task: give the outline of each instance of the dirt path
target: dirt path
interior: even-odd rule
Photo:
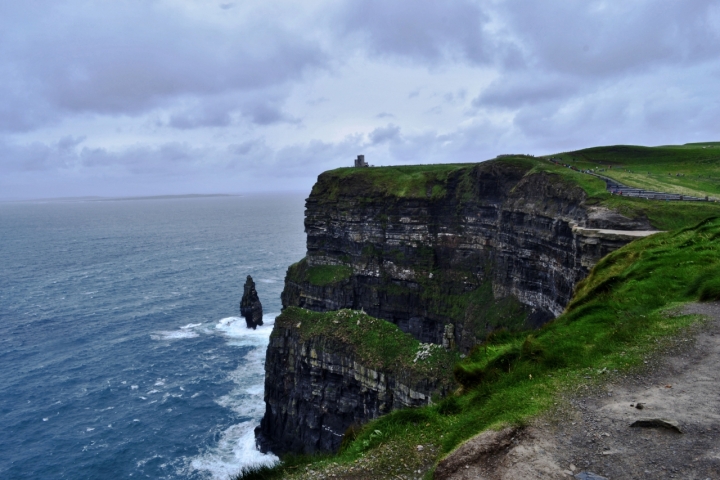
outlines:
[[[658,479],[673,478],[689,480],[720,479],[720,303],[685,305],[680,314],[704,314],[712,320],[676,339],[666,352],[654,359],[650,359],[645,372],[632,375],[614,377],[604,386],[561,402],[557,410],[539,419],[527,428],[480,434],[440,463],[435,478],[450,479],[549,479],[554,478],[619,479]],[[677,422],[683,434],[666,428],[630,428],[631,423],[644,418],[661,418]],[[643,404],[642,410],[635,408],[639,402]]]

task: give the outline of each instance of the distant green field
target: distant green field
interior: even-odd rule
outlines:
[[[647,147],[622,145],[591,148],[547,156],[555,158],[581,169],[594,169],[604,175],[630,186],[652,190],[702,197],[708,196],[720,199],[720,142],[711,142],[671,146]]]

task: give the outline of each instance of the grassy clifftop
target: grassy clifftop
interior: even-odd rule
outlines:
[[[504,172],[513,172],[520,175],[531,170],[536,162],[531,157],[520,156],[505,158],[501,161],[491,161],[479,163],[417,165],[362,168],[340,168],[322,173],[312,191],[311,196],[327,202],[334,202],[341,196],[349,196],[361,201],[365,199],[370,201],[389,198],[418,199],[439,199],[447,197],[449,183],[456,183],[459,187],[457,194],[462,195],[471,187],[473,175],[477,175],[478,171],[491,171],[500,169]]]
[[[354,201],[371,202],[389,198],[406,199],[443,199],[449,194],[449,184],[455,185],[454,194],[463,199],[471,198],[474,179],[484,172],[506,172],[521,176],[547,173],[557,176],[558,180],[580,186],[587,195],[586,204],[608,207],[630,217],[646,217],[655,228],[668,230],[690,226],[708,217],[720,214],[720,204],[711,202],[670,202],[623,197],[609,194],[606,190],[604,181],[596,177],[553,164],[547,158],[556,158],[581,170],[593,170],[631,186],[653,190],[702,197],[720,198],[720,143],[657,147],[623,146],[600,147],[539,157],[512,155],[481,163],[421,165],[361,168],[341,168],[322,173],[313,189],[312,197],[324,202],[336,202],[341,196],[352,197]]]
[[[301,339],[306,340],[319,337],[337,340],[336,345],[342,346],[343,351],[335,353],[353,354],[364,367],[380,371],[402,373],[403,377],[413,380],[438,377],[448,386],[453,385],[453,379],[438,372],[447,372],[459,358],[458,352],[449,352],[439,346],[426,344],[422,344],[390,322],[374,318],[362,312],[347,309],[324,313],[313,312],[296,307],[287,307],[276,320],[276,324],[296,328]]]

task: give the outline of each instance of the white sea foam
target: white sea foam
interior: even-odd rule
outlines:
[[[179,327],[183,330],[192,329],[194,328],[202,325],[203,324],[199,323],[194,324],[190,323],[182,327]]]
[[[200,323],[190,323],[181,327],[177,330],[171,331],[161,331],[155,332],[150,335],[153,340],[158,340],[162,341],[195,338],[199,336],[199,334],[195,329],[203,325]]]
[[[228,343],[234,346],[253,346],[264,347],[267,345],[274,323],[277,313],[263,315],[263,325],[253,329],[247,328],[247,322],[241,317],[228,317],[221,319],[215,328],[226,336],[233,340]]]
[[[263,454],[256,448],[254,430],[256,422],[247,422],[227,428],[223,433],[217,445],[191,461],[191,465],[193,469],[210,473],[213,479],[224,480],[236,476],[243,467],[267,465],[272,465],[278,462],[278,457],[272,454]]]
[[[160,331],[150,335],[153,340],[173,340],[195,338],[199,336],[199,334],[192,330],[179,330],[177,331]]]
[[[263,316],[263,325],[254,330],[247,328],[245,320],[240,317],[229,317],[221,319],[215,326],[215,330],[222,333],[228,340],[228,344],[232,346],[254,347],[246,353],[241,367],[230,373],[229,377],[236,386],[227,394],[215,400],[218,404],[250,420],[230,427],[224,431],[218,444],[190,461],[191,468],[209,473],[215,479],[227,479],[237,475],[243,467],[275,464],[279,459],[273,454],[262,454],[255,446],[254,428],[259,422],[265,410],[263,399],[265,351],[277,314],[268,314]]]

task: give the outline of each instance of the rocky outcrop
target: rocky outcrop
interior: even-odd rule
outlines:
[[[646,219],[631,219],[605,208],[588,205],[586,192],[558,175],[531,172],[532,164],[502,160],[456,168],[440,179],[428,180],[426,195],[404,195],[385,189],[372,179],[373,168],[342,175],[335,171],[322,173],[306,204],[307,257],[289,269],[282,298],[284,307],[292,305],[322,312],[342,308],[363,309],[371,315],[391,321],[423,342],[444,343],[445,325],[452,324],[456,344],[466,352],[492,330],[503,325],[503,307],[497,305],[510,298],[522,305],[526,326],[538,326],[560,314],[571,298],[575,285],[600,258],[632,240],[621,235],[603,235],[601,229],[634,230],[651,228]],[[332,283],[313,282],[314,270],[345,267],[350,275]],[[493,298],[476,299],[486,283]]]
[[[286,312],[276,319],[267,351],[265,389],[266,413],[256,431],[257,444],[262,451],[305,453],[335,451],[339,448],[344,434],[349,427],[361,425],[374,418],[400,408],[430,405],[432,395],[443,396],[453,384],[442,371],[442,379],[416,375],[412,368],[418,363],[409,362],[412,367],[370,366],[357,352],[356,346],[343,335],[312,333],[303,335],[301,328],[308,320],[298,321]],[[369,317],[359,315],[348,320],[353,323],[361,318],[366,322]]]
[[[248,275],[244,287],[244,292],[240,304],[240,310],[241,316],[245,318],[248,328],[256,329],[257,326],[263,325],[263,315],[262,306],[255,287],[255,284],[250,275]]]

